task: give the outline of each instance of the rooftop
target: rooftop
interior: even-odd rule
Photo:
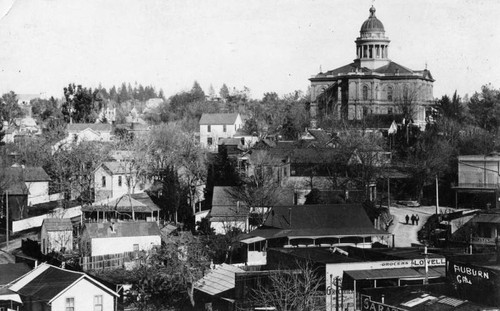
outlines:
[[[200,119],[199,124],[202,125],[230,125],[235,123],[239,114],[237,113],[212,113],[214,114],[203,113]]]

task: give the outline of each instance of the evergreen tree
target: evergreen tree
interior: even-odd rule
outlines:
[[[191,92],[192,97],[191,101],[204,101],[205,99],[205,94],[201,87],[197,81],[195,81],[192,88],[190,94]]]
[[[221,88],[219,93],[220,97],[224,100],[227,100],[230,94],[229,95],[229,90],[226,84],[223,84]]]

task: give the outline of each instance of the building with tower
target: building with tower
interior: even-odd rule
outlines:
[[[311,117],[314,125],[317,114],[330,115],[335,119],[354,120],[361,120],[375,116],[397,116],[410,120],[421,128],[425,127],[426,119],[433,103],[433,84],[434,80],[429,70],[413,70],[389,60],[389,39],[385,34],[383,23],[375,15],[375,8],[371,6],[369,18],[362,24],[359,37],[355,39],[356,47],[356,58],[353,62],[338,68],[325,72],[321,72],[311,78]]]

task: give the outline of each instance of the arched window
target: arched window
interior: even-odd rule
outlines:
[[[362,89],[362,96],[363,100],[368,100],[368,88],[365,84]]]
[[[387,99],[388,101],[392,101],[393,99],[393,91],[392,87],[388,87],[387,90]]]

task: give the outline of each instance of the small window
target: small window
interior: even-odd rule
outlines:
[[[362,91],[362,96],[363,100],[368,100],[368,86],[364,85]]]
[[[122,187],[122,176],[118,176],[118,186],[121,187]]]
[[[212,137],[208,137],[207,140],[207,145],[211,146],[213,144],[213,140]]]
[[[102,187],[106,187],[106,177],[104,176],[102,176]]]
[[[226,132],[227,130],[227,129],[226,125],[223,125],[223,132]]]
[[[94,298],[94,311],[103,311],[103,296],[101,295],[95,295]]]
[[[138,252],[139,250],[139,244],[133,244],[133,250],[134,252]]]
[[[393,91],[392,87],[388,87],[387,92],[387,99],[388,101],[392,101],[393,99]]]
[[[393,114],[393,109],[394,108],[390,107],[387,109],[387,113],[391,115]]]
[[[67,311],[73,311],[75,310],[74,305],[74,298],[72,297],[70,298],[66,298],[65,309]]]
[[[211,132],[211,125],[207,125],[207,132]]]

